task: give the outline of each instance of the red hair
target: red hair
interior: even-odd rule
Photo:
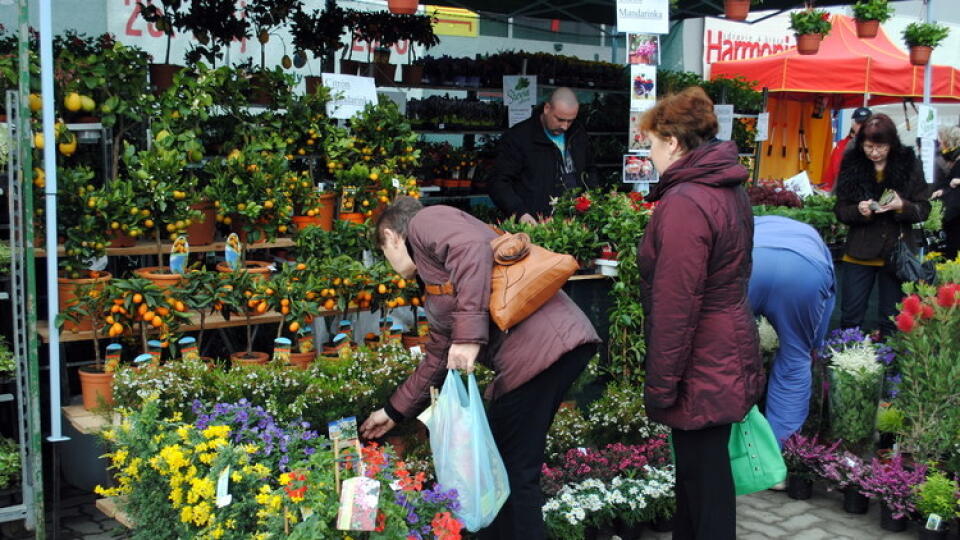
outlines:
[[[718,122],[713,109],[713,103],[701,87],[694,86],[687,88],[679,93],[662,98],[649,110],[643,116],[640,123],[640,129],[646,133],[653,133],[662,138],[675,137],[683,151],[689,151],[714,138],[718,131]]]

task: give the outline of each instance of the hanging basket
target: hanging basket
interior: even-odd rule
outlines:
[[[724,14],[726,19],[730,20],[741,21],[746,20],[750,10],[750,4],[751,0],[724,0]]]
[[[928,46],[923,46],[915,45],[910,47],[910,61],[912,65],[923,66],[928,64],[933,48]]]
[[[812,55],[817,54],[821,42],[823,38],[822,34],[798,34],[796,37],[796,46],[799,54],[804,55]]]
[[[418,6],[418,0],[388,0],[388,8],[391,13],[398,14],[415,14]]]
[[[862,20],[856,19],[856,29],[858,38],[865,39],[875,38],[878,34],[880,25],[880,20]]]

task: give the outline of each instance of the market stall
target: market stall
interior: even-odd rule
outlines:
[[[751,82],[756,90],[767,89],[770,96],[767,109],[770,114],[770,135],[761,153],[760,178],[786,178],[806,169],[813,181],[817,181],[832,147],[831,111],[837,109],[921,99],[923,95],[924,66],[911,65],[907,54],[891,41],[882,28],[875,38],[858,38],[853,18],[835,14],[831,18],[832,30],[823,38],[818,54],[802,56],[796,48],[759,58],[713,63],[710,79],[741,77]],[[950,66],[933,66],[933,80],[931,98],[933,102],[960,102],[960,70]]]

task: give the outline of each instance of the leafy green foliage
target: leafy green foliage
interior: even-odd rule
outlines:
[[[830,31],[832,26],[829,19],[829,13],[823,10],[811,9],[790,12],[790,27],[797,35],[812,34],[819,34],[826,36]]]
[[[0,437],[0,488],[5,488],[19,479],[21,461],[18,446],[14,441],[5,437]]]
[[[875,20],[882,22],[889,20],[893,14],[893,8],[889,6],[888,0],[859,0],[853,6],[853,12],[854,18],[860,21]]]
[[[928,516],[932,514],[938,514],[944,521],[958,516],[958,506],[956,494],[960,489],[956,480],[948,478],[946,474],[940,471],[933,470],[928,475],[925,481],[917,488],[916,499],[917,510],[924,516]]]
[[[949,34],[949,27],[935,23],[930,23],[914,22],[909,24],[902,34],[905,43],[909,46],[922,46],[937,47]]]

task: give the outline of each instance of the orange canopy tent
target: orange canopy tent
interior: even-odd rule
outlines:
[[[771,55],[751,59],[713,63],[710,78],[741,77],[751,82],[756,90],[766,89],[770,92],[767,109],[770,114],[768,139],[761,149],[759,178],[786,178],[806,170],[814,183],[818,183],[823,169],[832,149],[832,128],[829,108],[850,108],[868,104],[895,103],[907,98],[922,99],[924,67],[911,65],[907,55],[892,42],[882,28],[875,38],[861,39],[857,37],[853,18],[835,14],[831,18],[832,30],[823,40],[816,55],[800,55],[795,48]],[[960,102],[960,71],[950,66],[933,66],[931,98],[935,102]],[[818,106],[823,114],[812,115]]]
[[[711,79],[740,76],[754,83],[755,89],[767,88],[769,92],[786,93],[793,99],[810,99],[825,95],[830,97],[829,102],[833,107],[851,108],[863,105],[865,95],[870,95],[869,104],[898,102],[905,98],[923,98],[924,67],[910,65],[907,54],[891,42],[882,28],[875,38],[861,39],[857,37],[854,20],[839,14],[831,16],[832,30],[821,42],[819,53],[812,55],[800,55],[795,48],[782,52],[757,58],[714,63],[711,68]],[[950,66],[933,66],[933,81],[931,95],[932,101],[960,101],[960,71]]]

